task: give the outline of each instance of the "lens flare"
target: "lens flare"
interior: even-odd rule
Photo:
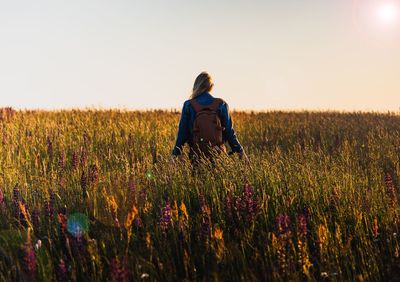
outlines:
[[[67,223],[67,229],[70,234],[75,237],[81,237],[89,231],[89,222],[88,218],[85,214],[79,213],[76,213],[69,215]]]
[[[153,172],[149,170],[149,172],[148,170],[145,174],[145,176],[150,180],[154,178],[154,176]]]
[[[379,48],[397,48],[400,44],[400,0],[353,0],[353,21],[355,29],[358,33],[358,35],[363,37],[370,45]]]
[[[377,15],[380,20],[381,21],[386,24],[392,24],[396,22],[398,18],[398,10],[399,8],[394,3],[389,2],[380,4],[377,10]]]

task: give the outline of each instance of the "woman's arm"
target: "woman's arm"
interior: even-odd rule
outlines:
[[[227,103],[223,102],[221,106],[221,121],[222,125],[225,129],[223,132],[224,141],[225,139],[229,144],[231,148],[232,152],[236,152],[241,153],[243,152],[243,148],[239,141],[238,140],[236,133],[233,127],[232,119],[229,113],[229,107]]]
[[[188,141],[189,133],[188,121],[189,117],[188,118],[189,113],[188,108],[189,103],[186,101],[183,106],[180,120],[179,125],[178,133],[176,143],[172,153],[175,157],[181,154],[183,145]]]

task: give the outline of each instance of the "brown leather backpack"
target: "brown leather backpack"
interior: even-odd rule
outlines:
[[[217,111],[219,106],[222,102],[222,100],[214,97],[214,101],[208,105],[202,105],[198,103],[195,99],[191,99],[190,103],[196,113],[193,128],[193,145],[192,149],[194,153],[198,156],[205,156],[209,159],[213,154],[213,149],[218,148],[224,149],[223,135],[222,134],[223,128],[221,125],[221,121]]]

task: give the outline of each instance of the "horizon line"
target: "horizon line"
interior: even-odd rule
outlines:
[[[88,106],[69,107],[39,108],[13,107],[11,106],[0,106],[0,110],[10,108],[18,112],[71,112],[75,111],[84,112],[94,111],[103,112],[111,111],[128,112],[152,112],[156,111],[175,112],[181,112],[181,108],[176,108],[172,107],[166,108],[158,108],[154,107],[140,108],[118,107],[110,107]],[[243,113],[260,113],[283,112],[290,112],[301,113],[305,112],[316,113],[366,113],[393,114],[400,115],[400,107],[396,110],[388,109],[371,109],[367,108],[363,109],[346,109],[312,108],[270,108],[260,109],[238,108],[230,108],[230,112]]]

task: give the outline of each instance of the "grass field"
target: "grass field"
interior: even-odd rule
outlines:
[[[163,111],[131,112],[89,110],[52,112],[34,111],[15,112],[6,108],[1,113],[0,132],[0,281],[105,281],[178,280],[253,281],[257,280],[296,281],[314,280],[341,281],[345,280],[356,281],[396,280],[400,272],[399,219],[400,137],[400,118],[399,114],[316,112],[299,112],[233,113],[234,126],[251,162],[249,166],[234,156],[221,156],[216,165],[204,165],[194,172],[186,155],[172,163],[170,153],[175,141],[180,113]]]

